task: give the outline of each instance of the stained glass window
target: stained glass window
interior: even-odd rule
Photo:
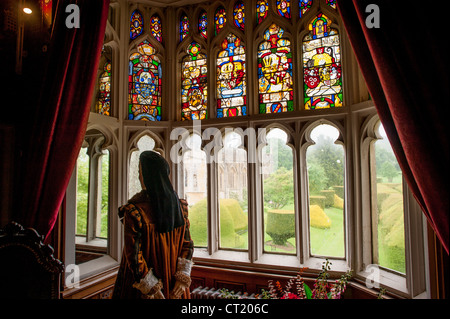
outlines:
[[[159,16],[155,15],[156,16],[152,16],[151,21],[151,32],[154,38],[160,42],[162,43],[162,25]]]
[[[267,17],[268,13],[268,7],[269,9],[268,1],[266,0],[258,0],[256,4],[257,21],[258,25],[260,23]]]
[[[291,18],[291,11],[290,4],[290,0],[277,0],[277,11],[280,16],[287,18]]]
[[[234,24],[239,28],[242,30],[244,30],[245,19],[244,6],[243,2],[241,1],[240,1],[235,4],[233,13],[234,17]]]
[[[182,83],[181,96],[182,118],[183,120],[196,119],[203,119],[207,118],[207,63],[206,56],[200,53],[200,45],[194,42],[188,46],[187,50],[188,56],[183,60],[182,67]]]
[[[219,7],[216,11],[215,16],[215,34],[217,35],[224,27],[226,23],[226,12],[224,8],[223,7]]]
[[[204,10],[200,15],[199,20],[198,27],[200,35],[204,38],[207,39],[207,14]]]
[[[245,49],[238,37],[231,33],[230,33],[222,43],[222,50],[218,53],[217,62],[217,104],[217,118],[236,116],[247,115],[246,100],[246,80],[245,57]]]
[[[189,21],[187,16],[185,15],[184,14],[181,18],[180,23],[180,41],[182,41],[189,33]]]
[[[326,0],[327,5],[328,5],[334,9],[338,8],[337,7],[336,4],[336,0]]]
[[[138,10],[134,10],[131,16],[130,27],[130,39],[132,40],[136,38],[142,34],[143,28],[143,18],[141,13]]]
[[[313,1],[314,0],[299,0],[299,4],[300,10],[299,9],[300,18],[303,17],[306,12],[311,8]]]
[[[283,37],[284,30],[273,23],[264,33],[264,41],[259,45],[258,52],[258,71],[259,101],[260,113],[273,113],[284,112],[293,110],[293,97],[292,62],[292,54],[290,46],[290,41]]]
[[[99,81],[99,89],[96,108],[97,113],[109,116],[110,114],[110,106],[111,76],[111,63],[108,59],[104,65],[103,72],[100,76]]]
[[[306,35],[303,41],[304,94],[305,109],[320,109],[336,107],[341,107],[343,99],[342,86],[342,78],[340,51],[340,40],[337,30],[331,28],[332,21],[320,12],[309,24],[309,34]]]
[[[129,61],[129,120],[140,120],[157,121],[161,120],[161,80],[162,72],[160,59],[155,55],[156,51],[146,40],[138,45],[137,52],[131,54]]]

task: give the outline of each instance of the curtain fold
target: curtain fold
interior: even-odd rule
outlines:
[[[449,254],[449,172],[448,167],[449,163],[448,106],[449,78],[444,36],[446,28],[445,19],[439,12],[449,12],[438,7],[446,5],[441,2],[432,8],[405,1],[379,0],[340,0],[337,4],[348,36],[380,118],[408,185],[444,248]],[[368,9],[369,4],[376,4],[379,10],[380,28],[369,28],[366,24],[366,19],[375,11]]]
[[[47,237],[53,228],[83,141],[90,110],[90,105],[106,28],[110,0],[61,0],[58,4],[53,32],[49,48],[48,64],[42,84],[34,83],[42,87],[35,111],[36,115],[26,140],[21,160],[20,194],[16,195],[19,222],[26,227],[33,227],[42,235]],[[65,11],[69,4],[76,4],[79,9],[79,28],[69,28],[66,24],[66,20],[77,19],[76,12],[72,10]]]

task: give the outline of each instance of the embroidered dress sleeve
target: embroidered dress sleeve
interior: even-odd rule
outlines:
[[[159,291],[162,287],[161,281],[156,278],[153,273],[151,268],[148,267],[143,255],[141,248],[141,243],[143,234],[142,229],[142,218],[138,209],[131,203],[120,208],[119,217],[123,218],[125,237],[125,248],[124,253],[129,267],[133,273],[135,282],[134,282],[133,287],[140,290],[143,295],[152,295]]]

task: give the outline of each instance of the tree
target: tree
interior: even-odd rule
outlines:
[[[385,161],[381,166],[380,171],[380,175],[385,177],[387,178],[389,183],[391,183],[393,180],[398,174],[398,172],[394,165],[389,161]]]
[[[264,180],[264,203],[269,207],[275,209],[279,209],[290,203],[293,203],[294,199],[293,172],[292,170],[288,170],[284,167],[281,167]]]

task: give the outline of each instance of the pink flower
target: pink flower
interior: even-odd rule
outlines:
[[[295,294],[290,292],[286,295],[285,295],[280,299],[301,299]]]

